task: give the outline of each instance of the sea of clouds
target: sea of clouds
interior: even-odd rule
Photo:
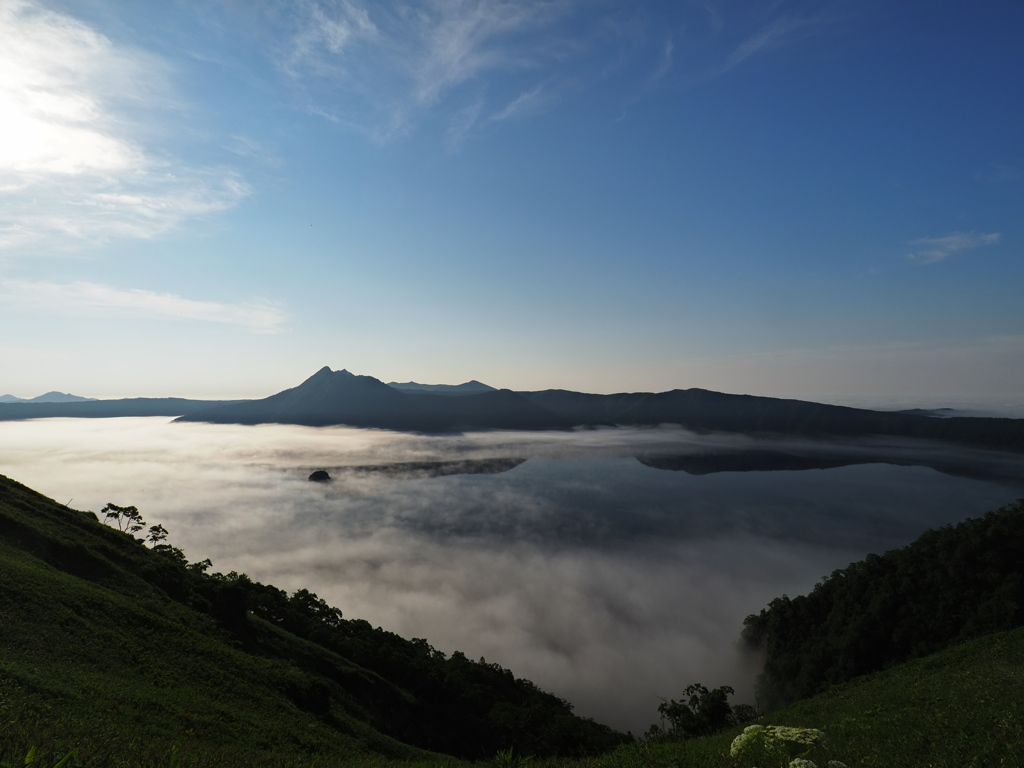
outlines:
[[[736,687],[736,700],[752,701],[756,661],[735,648],[744,618],[778,595],[806,593],[824,575],[859,558],[909,542],[925,529],[987,512],[1024,495],[1024,474],[1018,458],[897,441],[828,445],[793,440],[780,444],[736,436],[697,435],[678,428],[616,429],[537,433],[496,432],[446,436],[409,435],[379,430],[173,423],[163,418],[120,419],[54,419],[0,423],[0,472],[75,508],[99,511],[106,502],[138,506],[149,523],[162,523],[191,560],[212,559],[216,571],[236,570],[291,591],[306,586],[353,618],[362,618],[407,637],[425,637],[436,647],[499,663],[575,704],[579,713],[638,734],[656,720],[659,701],[679,697],[690,682]],[[647,467],[634,458],[773,446],[809,453],[818,450],[894,458],[985,469],[972,477],[947,474],[925,466],[868,463],[824,470],[720,473],[697,476]],[[499,458],[527,459],[505,473],[432,476],[419,465],[414,471],[379,471],[381,465],[439,461],[481,461]],[[336,478],[327,485],[306,479],[314,469],[327,469]]]

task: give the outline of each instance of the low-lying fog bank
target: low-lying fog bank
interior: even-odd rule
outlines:
[[[354,618],[363,618],[408,637],[426,637],[435,647],[498,663],[575,703],[579,713],[639,733],[656,720],[660,698],[678,698],[688,683],[735,686],[739,699],[751,700],[753,670],[734,651],[743,618],[779,595],[804,593],[823,575],[867,554],[907,543],[925,529],[989,511],[1024,494],[1020,458],[894,441],[819,446],[831,455],[894,455],[905,465],[917,454],[925,464],[981,467],[974,478],[941,473],[929,467],[857,462],[827,470],[691,473],[648,467],[633,457],[674,456],[754,449],[814,453],[811,441],[769,443],[736,436],[700,436],[678,429],[606,429],[567,433],[487,433],[434,437],[342,428],[220,426],[158,419],[54,420],[0,424],[0,472],[76,508],[98,511],[106,502],[137,505],[149,523],[163,523],[191,559],[211,558],[217,571],[237,570],[289,590],[307,586]],[[422,468],[435,462],[478,462],[489,459],[527,459],[492,464],[493,473],[449,474]],[[330,484],[309,483],[309,472],[325,467],[336,478]],[[380,468],[405,462],[403,472]]]

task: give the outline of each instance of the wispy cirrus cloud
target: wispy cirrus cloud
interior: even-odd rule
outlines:
[[[450,119],[447,131],[448,147],[449,151],[457,151],[465,139],[473,132],[488,124],[505,121],[511,119],[523,118],[542,110],[552,97],[545,91],[543,84],[521,93],[496,112],[488,115],[484,115],[485,101],[479,98],[457,111]]]
[[[667,75],[671,69],[673,64],[673,56],[675,45],[673,39],[668,39],[664,43],[658,65],[649,78],[649,82],[653,83],[661,79]]]
[[[106,285],[83,281],[64,283],[15,280],[0,281],[0,297],[7,306],[67,314],[126,314],[138,317],[167,318],[209,322],[241,326],[260,333],[271,333],[279,330],[288,319],[287,313],[271,302],[257,301],[238,303],[225,303],[193,300],[169,293],[162,293],[140,289],[121,289]]]
[[[803,38],[814,34],[837,21],[825,8],[819,8],[813,13],[799,13],[787,10],[781,3],[776,10],[776,15],[756,23],[739,42],[733,44],[726,54],[705,72],[702,79],[712,79],[722,75],[744,64],[749,60],[769,53],[780,48],[790,45]],[[723,23],[720,16],[713,21],[718,27],[719,32],[723,32]]]
[[[1020,162],[1011,162],[1007,163],[991,163],[984,171],[977,173],[976,178],[982,181],[998,184],[1013,183],[1020,181],[1024,176],[1024,163]]]
[[[468,116],[480,102],[482,114],[501,114],[501,107],[483,108],[489,99],[500,100],[504,94],[489,94],[487,76],[538,71],[580,46],[558,32],[557,24],[586,4],[572,0],[461,0],[454,2],[429,2],[413,7],[389,4],[363,5],[348,1],[333,4],[318,0],[305,0],[297,5],[301,21],[290,37],[282,57],[282,68],[316,100],[315,112],[360,129],[382,142],[406,135],[444,103],[452,107],[449,138],[464,132]],[[524,95],[539,90],[536,84],[521,90]]]
[[[45,244],[63,247],[122,238],[151,238],[189,219],[230,208],[249,192],[243,180],[228,169],[188,167],[152,151],[136,137],[143,131],[139,120],[150,107],[172,103],[164,64],[147,53],[118,46],[93,28],[68,15],[52,11],[33,0],[9,0],[0,5],[0,163],[0,250]]]
[[[547,96],[543,85],[539,85],[520,94],[503,108],[488,119],[492,121],[501,121],[515,117],[519,117],[537,111],[545,103]]]
[[[916,240],[911,243],[915,250],[907,254],[907,258],[922,264],[931,264],[945,259],[956,253],[996,244],[1000,241],[1001,233],[955,232],[944,236],[931,238],[923,238]]]
[[[593,0],[431,0],[413,5],[384,1],[372,4],[361,0],[295,0],[273,18],[275,24],[290,30],[278,44],[279,64],[307,99],[310,111],[363,132],[382,143],[409,136],[426,122],[441,121],[450,144],[485,126],[512,116],[529,114],[526,107],[550,103],[606,79],[611,71],[630,92],[622,94],[626,99],[672,79],[705,80],[720,75],[754,57],[796,41],[835,21],[826,12],[830,0],[797,4],[784,0],[763,9],[735,9],[711,2],[650,7]],[[652,70],[650,54],[657,56]]]

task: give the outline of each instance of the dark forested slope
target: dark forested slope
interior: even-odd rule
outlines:
[[[783,596],[772,601],[766,609],[746,619],[743,639],[747,646],[765,651],[765,666],[759,681],[759,701],[768,710],[812,695],[834,684],[940,650],[963,640],[1024,625],[1024,499],[977,519],[926,532],[910,545],[879,555],[872,555],[828,576],[807,595],[794,598]]]

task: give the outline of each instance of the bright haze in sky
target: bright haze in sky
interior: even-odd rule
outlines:
[[[26,398],[54,389],[84,396],[260,397],[296,384],[325,364],[388,380],[455,383],[475,378],[497,387],[604,392],[696,388],[804,398],[1019,395],[1024,377],[1024,4],[1014,1],[899,3],[865,0],[617,2],[596,0],[272,1],[0,0],[0,390]]]

